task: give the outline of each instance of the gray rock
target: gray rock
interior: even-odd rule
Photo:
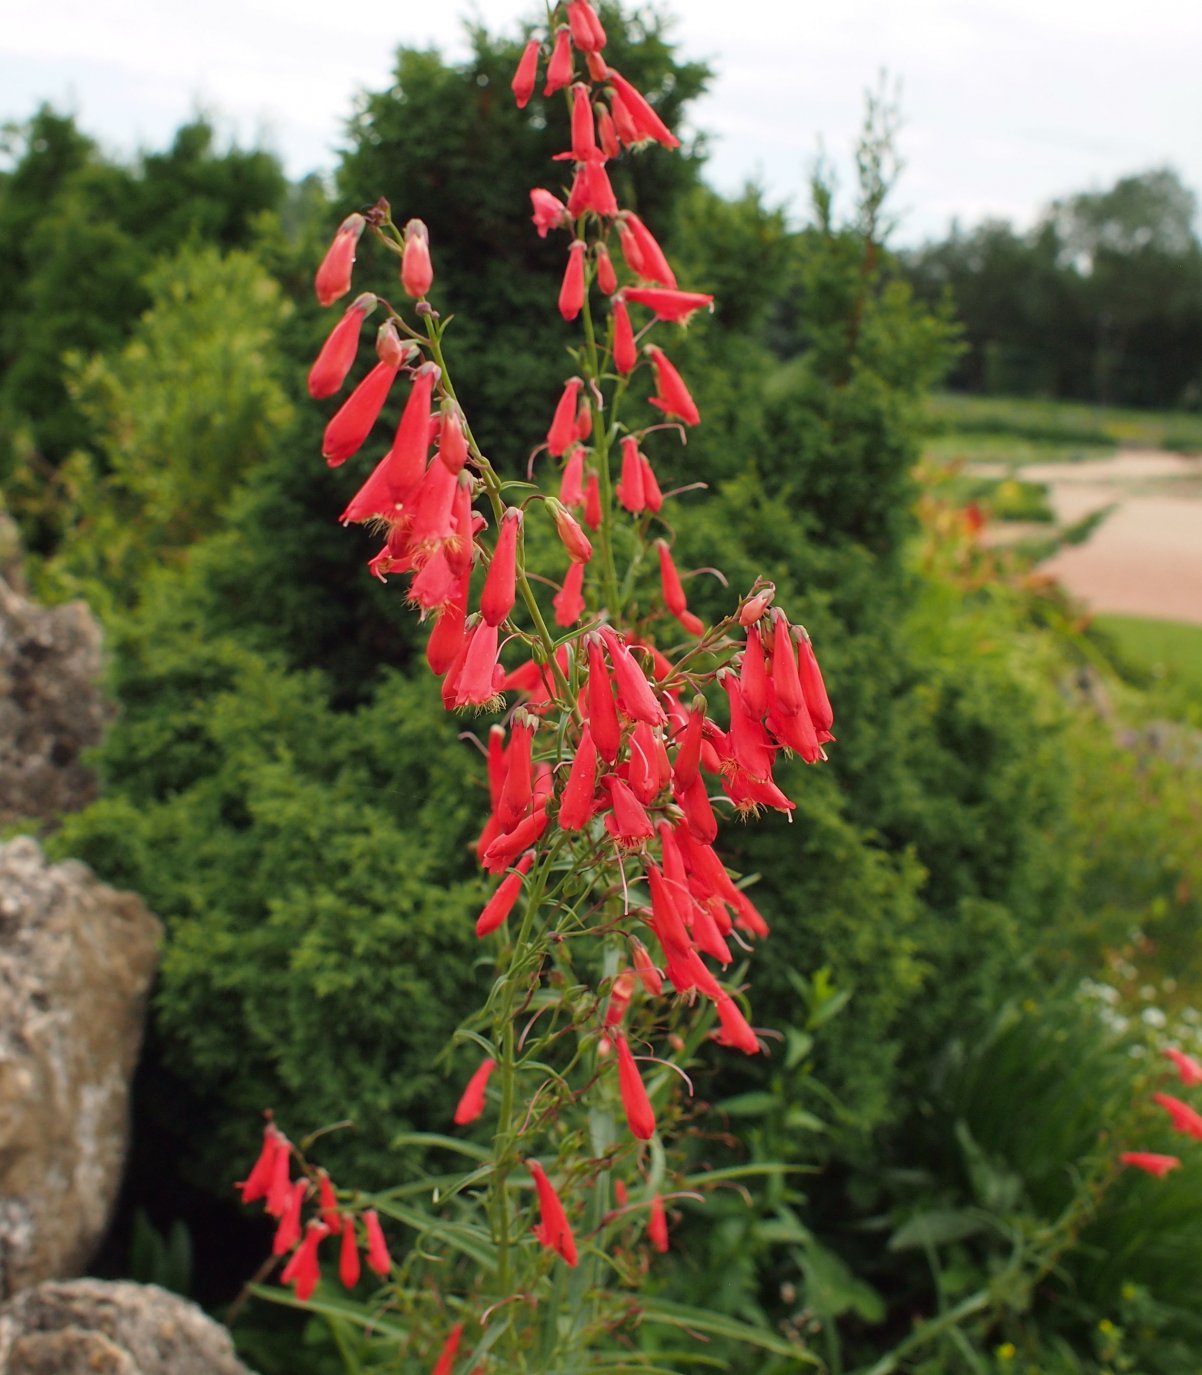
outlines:
[[[44,1284],[0,1306],[0,1375],[248,1375],[247,1369],[237,1360],[228,1332],[193,1304],[158,1287],[88,1279]]]
[[[81,601],[51,608],[35,605],[0,577],[0,826],[39,820],[51,824],[60,813],[80,809],[96,796],[94,773],[82,763],[81,752],[98,742],[110,711],[96,685],[101,669],[101,629],[95,617]]]
[[[162,927],[137,896],[107,888],[82,863],[48,864],[35,840],[20,838],[0,846],[0,1299],[51,1278],[72,1277],[83,1273],[105,1231],[120,1182],[127,1147],[129,1086],[140,1046],[146,994],[156,966]]]

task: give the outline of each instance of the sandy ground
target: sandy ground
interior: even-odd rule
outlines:
[[[1121,451],[1113,457],[1072,464],[1056,463],[1023,466],[1018,475],[1024,480],[1046,483],[1059,522],[1067,525],[1108,506],[1116,507],[1085,545],[1064,550],[1042,567],[1094,611],[1202,624],[1202,459],[1150,451]],[[974,465],[974,471],[991,472],[994,465]]]

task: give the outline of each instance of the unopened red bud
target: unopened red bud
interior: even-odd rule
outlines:
[[[618,496],[623,508],[632,514],[638,514],[647,509],[643,486],[643,471],[637,441],[633,436],[625,436],[622,441],[622,455],[621,477],[618,487]]]
[[[593,531],[598,530],[602,522],[602,508],[599,479],[597,473],[590,473],[585,486],[584,518],[585,524]]]
[[[519,508],[511,507],[506,510],[499,527],[496,547],[487,575],[481,599],[480,608],[486,622],[491,625],[499,625],[512,611],[516,597],[516,567],[517,545],[524,515]]]
[[[547,498],[545,503],[556,525],[558,535],[569,555],[575,561],[586,563],[592,558],[593,549],[591,543],[577,522],[563,504],[554,498]]]
[[[775,586],[770,584],[754,596],[746,600],[739,609],[738,618],[740,625],[749,627],[757,622],[764,614],[773,601],[775,594]]]
[[[438,446],[438,457],[451,473],[457,474],[464,468],[468,455],[468,448],[461,414],[455,403],[447,401],[444,405],[440,420]]]
[[[401,270],[401,278],[404,288],[409,295],[418,300],[426,297],[433,282],[434,276],[429,249],[429,239],[427,227],[421,219],[412,219],[407,224],[404,232],[405,238]]]
[[[638,1140],[650,1140],[655,1133],[656,1119],[643,1082],[625,1036],[619,1033],[615,1037],[618,1060],[620,1093],[629,1128]]]
[[[568,7],[568,18],[572,40],[578,49],[586,54],[597,53],[606,46],[607,39],[604,29],[589,0],[570,0]]]
[[[613,351],[614,365],[623,376],[629,375],[637,365],[638,357],[632,326],[624,299],[616,297],[613,307],[614,332]]]
[[[552,600],[555,613],[555,623],[562,628],[570,628],[578,623],[585,610],[585,603],[582,591],[585,564],[572,560],[566,575],[562,587]]]
[[[584,257],[587,245],[581,240],[575,240],[570,247],[569,258],[561,287],[558,303],[560,313],[566,321],[572,321],[579,315],[583,307],[586,287],[585,282]]]
[[[605,1017],[605,1027],[610,1028],[621,1024],[635,989],[637,978],[633,970],[625,969],[617,976],[612,987]]]
[[[566,506],[582,507],[584,503],[584,468],[585,450],[578,444],[573,446],[562,474],[559,499]]]
[[[583,383],[579,377],[572,377],[566,382],[555,412],[547,437],[548,452],[554,457],[561,457],[577,439],[576,424],[578,403]]]
[[[572,158],[580,164],[591,161],[598,157],[598,150],[596,142],[594,117],[588,87],[583,84],[576,84],[573,88],[573,99],[571,125],[572,137]]]
[[[536,85],[538,63],[541,45],[537,38],[532,38],[527,43],[511,83],[518,108],[525,108],[532,96]]]
[[[660,974],[644,945],[636,938],[631,938],[632,959],[636,971],[645,991],[651,996],[659,996],[662,992],[663,982]]]
[[[315,291],[321,306],[328,306],[350,291],[352,270],[355,259],[357,244],[366,225],[366,220],[361,214],[353,213],[342,222],[315,276]]]
[[[598,243],[595,248],[596,266],[596,281],[601,291],[607,295],[611,295],[617,290],[617,278],[613,264],[607,249],[603,244]]]
[[[598,106],[596,113],[596,125],[598,141],[602,152],[605,158],[612,161],[620,155],[620,144],[611,114],[608,109],[603,106]]]
[[[340,389],[355,359],[358,349],[362,323],[375,309],[377,302],[376,295],[365,293],[355,300],[329,335],[311,369],[308,378],[309,394],[315,399],[321,399],[334,394]]]
[[[387,321],[377,330],[376,351],[379,361],[397,368],[407,363],[416,351],[415,346],[402,340],[392,321]]]
[[[546,84],[544,88],[544,95],[548,96],[571,84],[573,72],[570,32],[568,28],[560,28],[556,34],[551,58],[548,67]]]

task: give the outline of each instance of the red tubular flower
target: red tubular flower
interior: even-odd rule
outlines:
[[[774,704],[767,717],[767,727],[772,736],[783,746],[797,754],[807,763],[814,764],[825,758],[808,710],[803,710],[791,715],[783,713]]]
[[[698,778],[703,728],[706,712],[705,697],[697,696],[690,708],[688,722],[676,757],[673,763],[673,777],[677,789],[687,788]]]
[[[771,704],[773,691],[767,672],[760,635],[757,627],[752,627],[748,631],[740,672],[740,685],[744,702],[754,714],[761,717],[767,713]]]
[[[303,1204],[309,1192],[309,1185],[306,1180],[300,1179],[291,1184],[286,1206],[280,1219],[273,1241],[273,1255],[279,1256],[287,1253],[299,1241],[301,1233],[300,1215]]]
[[[549,96],[572,83],[573,68],[570,33],[568,28],[560,28],[556,34],[551,58],[548,67],[546,84],[544,88],[544,95]]]
[[[535,1182],[540,1212],[540,1224],[534,1227],[534,1234],[543,1246],[556,1252],[574,1269],[578,1263],[577,1248],[560,1199],[539,1163],[530,1159],[526,1164]]]
[[[647,1230],[648,1238],[656,1251],[662,1254],[669,1250],[669,1234],[664,1204],[661,1196],[657,1194],[652,1200]]]
[[[362,323],[376,309],[377,296],[365,292],[354,301],[328,336],[308,375],[308,388],[311,398],[321,399],[335,394],[341,387],[355,359],[358,350]]]
[[[647,1093],[625,1036],[620,1031],[614,1036],[618,1058],[619,1088],[628,1125],[633,1135],[640,1140],[650,1140],[655,1133],[656,1119]]]
[[[319,1171],[320,1178],[319,1193],[321,1220],[333,1231],[337,1229],[339,1214],[336,1196],[328,1174],[324,1169]]]
[[[617,279],[612,260],[605,245],[599,243],[595,246],[596,268],[596,280],[599,288],[605,295],[611,295],[617,290]]]
[[[470,590],[470,569],[460,577],[450,599],[442,608],[427,643],[426,656],[430,669],[439,677],[449,671],[460,651],[464,647],[466,611]]]
[[[666,954],[675,953],[682,956],[690,948],[691,943],[675,897],[662,872],[654,862],[648,862],[646,872],[651,901],[654,930]]]
[[[710,295],[659,288],[629,287],[625,293],[627,299],[653,310],[658,320],[674,323],[685,323],[698,309],[708,308],[712,313],[714,297]]]
[[[506,756],[507,769],[495,810],[503,832],[511,831],[528,812],[532,804],[532,750],[533,726],[525,713],[519,712],[524,719],[514,726]]]
[[[283,1270],[280,1281],[284,1284],[294,1284],[297,1300],[304,1302],[310,1298],[320,1279],[320,1269],[317,1257],[318,1248],[322,1240],[330,1234],[330,1229],[320,1222],[312,1221],[307,1227],[304,1239]]]
[[[642,277],[646,277],[641,249],[628,220],[620,220],[618,226],[619,242],[625,262],[629,270],[636,275]]]
[[[1195,1086],[1202,1083],[1202,1065],[1195,1058],[1177,1049],[1169,1047],[1162,1051],[1163,1056],[1171,1061],[1177,1069],[1182,1083],[1187,1087]]]
[[[342,1225],[339,1258],[339,1278],[344,1287],[351,1291],[358,1283],[361,1275],[361,1265],[357,1242],[355,1223],[351,1216],[346,1216]]]
[[[606,818],[606,828],[623,849],[638,849],[654,836],[654,829],[645,809],[635,796],[626,782],[614,775],[610,775],[603,779],[603,785],[609,792],[612,810]]]
[[[340,466],[360,449],[378,418],[399,368],[399,364],[379,362],[358,385],[344,404],[328,423],[323,440],[322,453],[330,467]]]
[[[642,669],[610,626],[604,626],[600,632],[613,668],[617,691],[619,709],[631,720],[643,721],[652,726],[666,726],[667,717]]]
[[[721,1028],[715,1038],[719,1044],[738,1049],[749,1055],[760,1053],[761,1048],[755,1035],[739,1008],[729,996],[724,994],[715,1000]]]
[[[572,144],[571,157],[578,163],[584,163],[596,160],[599,156],[595,133],[595,124],[588,86],[579,82],[572,89],[573,98],[571,122]]]
[[[1191,1107],[1179,1099],[1162,1093],[1157,1093],[1153,1095],[1155,1101],[1169,1113],[1173,1129],[1188,1135],[1197,1140],[1202,1140],[1202,1117]]]
[[[592,409],[587,396],[581,399],[576,421],[576,438],[583,444],[591,437],[593,424]]]
[[[684,382],[679,373],[660,348],[650,344],[647,349],[656,373],[657,394],[649,399],[650,404],[661,410],[669,416],[677,418],[690,427],[700,423],[699,412]]]
[[[444,683],[444,701],[450,697],[449,708],[454,709],[470,706],[484,707],[491,703],[497,695],[492,680],[499,653],[498,629],[481,620],[468,630],[469,638],[458,673],[449,672]]]
[[[586,524],[591,530],[596,531],[602,523],[602,509],[599,478],[596,472],[589,474],[585,487],[584,502],[584,519]]]
[[[738,617],[740,624],[746,628],[759,621],[775,596],[775,586],[770,586],[747,600],[740,609]]]
[[[712,843],[716,838],[718,830],[717,824],[704,782],[699,774],[687,785],[675,787],[674,794],[687,820],[691,834],[703,843]]]
[[[667,543],[660,539],[655,541],[661,571],[661,590],[665,605],[671,614],[679,619],[687,611],[687,601],[679,575]]]
[[[577,441],[576,428],[577,410],[583,382],[580,377],[571,377],[565,384],[564,390],[557,405],[547,437],[548,452],[554,457],[560,457]]]
[[[405,225],[401,273],[402,286],[411,297],[419,300],[425,298],[433,282],[434,276],[429,250],[428,229],[421,219],[412,219]]]
[[[624,299],[618,298],[614,300],[613,311],[614,328],[613,351],[614,365],[623,376],[629,375],[637,364],[638,358],[632,326]]]
[[[598,105],[596,114],[597,120],[597,136],[602,153],[606,159],[612,161],[620,155],[621,146],[611,113],[602,105]]]
[[[366,224],[364,217],[356,212],[347,217],[340,226],[315,276],[315,289],[318,300],[324,308],[350,291],[352,270],[355,259],[357,244]]]
[[[540,238],[546,239],[549,230],[564,226],[569,218],[566,206],[553,194],[541,188],[531,189],[530,195],[534,211],[532,218]]]
[[[643,485],[643,473],[637,441],[633,436],[625,436],[622,441],[622,467],[618,493],[621,504],[630,514],[640,514],[646,507]]]
[[[278,1219],[282,1217],[287,1210],[292,1195],[291,1172],[291,1147],[285,1136],[277,1133],[277,1146],[271,1167],[271,1177],[266,1196],[265,1207],[268,1214]]]
[[[566,629],[576,625],[583,614],[586,606],[582,592],[582,588],[585,565],[574,561],[570,563],[561,589],[552,599],[556,625]]]
[[[661,976],[644,945],[636,938],[631,937],[632,958],[636,972],[646,992],[651,996],[659,996],[662,992],[663,981]]]
[[[793,634],[798,643],[798,660],[799,674],[810,716],[821,741],[832,738],[829,734],[834,720],[834,716],[821,672],[817,662],[809,636],[799,627],[795,627]]]
[[[444,402],[439,428],[438,457],[451,473],[457,475],[465,466],[468,456],[468,450],[461,412],[454,403]]]
[[[387,1277],[391,1269],[392,1262],[377,1214],[373,1208],[363,1212],[363,1221],[366,1229],[368,1244],[366,1263],[371,1270],[382,1278]]]
[[[467,1125],[478,1119],[484,1111],[487,1082],[496,1066],[495,1060],[487,1057],[480,1065],[470,1078],[456,1109],[453,1120],[458,1125]]]
[[[1180,1160],[1172,1155],[1143,1152],[1128,1152],[1120,1154],[1120,1162],[1123,1166],[1137,1168],[1158,1178],[1162,1178],[1181,1164]]]
[[[548,498],[545,503],[556,525],[558,535],[570,558],[577,562],[586,563],[591,560],[593,551],[591,543],[579,525],[562,503],[553,498]]]
[[[583,484],[585,451],[577,443],[570,451],[561,478],[559,500],[566,506],[582,507],[584,503],[584,493]]]
[[[569,200],[569,213],[574,217],[589,210],[601,218],[613,219],[619,214],[620,209],[607,172],[601,160],[580,164]]]
[[[516,599],[516,575],[517,543],[524,515],[519,508],[509,507],[502,518],[492,561],[489,567],[481,597],[480,609],[487,624],[498,625],[506,619],[512,610]]]
[[[794,715],[806,709],[806,702],[798,670],[798,662],[790,632],[788,620],[778,608],[772,612],[773,634],[772,677],[774,692],[774,705],[779,714]]]
[[[511,83],[511,87],[519,109],[525,108],[532,96],[536,85],[538,63],[541,45],[537,38],[531,38],[526,45]]]
[[[621,1023],[627,1010],[637,982],[637,977],[632,970],[625,969],[616,977],[612,986],[604,1020],[604,1024],[607,1029],[617,1026]]]
[[[589,670],[586,688],[586,709],[593,740],[602,759],[611,766],[616,760],[620,746],[621,732],[609,674],[606,668],[600,640],[593,634],[585,637]]]
[[[277,1159],[282,1149],[287,1164],[288,1149],[286,1139],[270,1121],[265,1129],[261,1151],[246,1180],[235,1185],[241,1192],[242,1203],[250,1203],[267,1197],[271,1188]]]
[[[658,513],[663,507],[663,496],[653,469],[645,454],[641,458],[643,477],[644,495],[648,509],[653,513]],[[686,613],[687,618],[691,613]]]
[[[453,1327],[442,1348],[437,1361],[431,1375],[452,1375],[453,1367],[464,1328],[464,1322],[458,1322]]]
[[[637,247],[638,267],[631,263],[631,267],[643,278],[673,290],[677,289],[677,280],[658,242],[636,213],[627,211],[624,218],[627,228]],[[630,259],[625,240],[621,240],[629,264]]]
[[[617,71],[610,67],[607,78],[620,97],[637,134],[636,141],[653,140],[670,149],[680,148],[680,140],[673,135],[641,93]]]
[[[583,307],[585,292],[584,256],[587,245],[581,240],[574,240],[570,247],[569,259],[565,272],[558,301],[559,310],[564,319],[570,322],[578,316]]]
[[[499,836],[492,841],[485,851],[481,863],[485,871],[493,874],[500,873],[508,867],[515,857],[535,844],[546,830],[549,820],[545,804],[535,806],[534,810],[510,832]]]
[[[580,831],[593,816],[598,766],[598,753],[590,726],[587,722],[583,727],[580,741],[570,769],[561,799],[557,822],[564,831]]]
[[[737,677],[732,672],[722,672],[719,683],[727,693],[731,719],[729,735],[736,763],[753,779],[766,781],[771,778],[773,759],[773,746],[759,719],[753,715],[743,698]]]
[[[568,7],[568,19],[573,42],[580,51],[587,53],[598,53],[605,47],[607,39],[603,26],[588,0],[570,0]]]

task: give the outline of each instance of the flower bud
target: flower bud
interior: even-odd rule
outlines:
[[[531,38],[526,45],[511,83],[512,88],[519,109],[525,108],[532,96],[536,85],[538,63],[541,45],[537,38]]]
[[[573,67],[569,28],[560,28],[556,34],[551,58],[548,66],[547,81],[544,90],[544,95],[549,96],[572,83]]]
[[[433,282],[434,275],[430,256],[427,227],[421,219],[411,219],[406,226],[401,271],[401,280],[406,292],[415,299],[422,299],[426,297]]]
[[[341,319],[328,336],[311,369],[308,378],[309,395],[315,399],[321,399],[334,394],[340,389],[355,359],[358,349],[362,323],[375,309],[377,298],[372,294],[366,293],[359,296],[346,311]]]
[[[321,306],[328,306],[350,291],[352,270],[355,259],[357,245],[367,221],[361,214],[355,213],[347,217],[340,226],[315,276],[315,291]]]

